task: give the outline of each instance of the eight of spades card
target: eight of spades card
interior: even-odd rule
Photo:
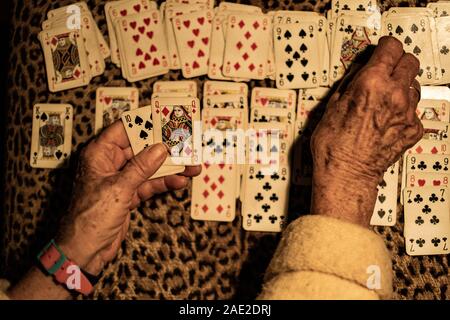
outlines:
[[[435,82],[436,78],[436,72],[441,72],[440,67],[438,68],[437,53],[433,51],[434,45],[431,35],[436,30],[431,30],[430,21],[425,15],[418,16],[418,21],[413,20],[408,16],[392,14],[394,15],[385,15],[383,22],[383,34],[389,35],[397,38],[402,42],[404,50],[414,55],[420,62],[420,68],[417,80],[422,84],[431,84]]]
[[[139,93],[137,88],[109,87],[99,87],[96,92],[96,107],[95,130],[96,134],[100,132],[102,128],[107,127],[121,118],[123,112],[129,111],[138,108],[139,100]]]
[[[33,109],[33,120],[32,137],[30,161],[30,165],[34,168],[56,168],[68,165],[68,161],[71,153],[72,139],[73,115],[73,109],[71,105],[65,104],[36,104]]]
[[[243,228],[248,231],[280,232],[283,228],[286,222],[286,216],[288,208],[289,180],[289,166],[280,166],[278,170],[270,173],[262,170],[260,165],[247,165],[244,175],[245,185],[243,192],[242,217],[243,223]]]
[[[449,254],[450,220],[449,214],[450,208],[448,188],[444,187],[423,187],[421,188],[405,188],[404,193],[405,204],[404,205],[404,220],[405,218],[404,232],[406,251],[408,255],[424,255],[445,254]]]
[[[399,172],[399,162],[397,162],[389,167],[385,173],[381,182],[378,187],[378,193],[376,202],[373,214],[371,218],[370,224],[373,225],[387,226],[391,226],[395,225],[396,221],[397,209],[397,195]]]
[[[321,62],[317,53],[319,49],[319,43],[317,35],[318,31],[318,26],[313,22],[305,22],[307,23],[284,24],[275,25],[274,34],[275,57],[276,63],[276,82],[277,88],[285,89],[317,87],[319,85],[320,69]]]
[[[200,117],[200,106],[198,98],[155,98],[152,102],[152,109],[154,128],[154,134],[155,142],[162,142],[166,144],[170,150],[170,156],[166,161],[166,165],[194,165],[199,163],[199,150],[195,148],[196,142],[196,137],[200,139],[200,133],[195,130],[195,123],[199,123]]]

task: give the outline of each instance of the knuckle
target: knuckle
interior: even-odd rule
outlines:
[[[147,178],[146,169],[145,171],[146,166],[142,159],[139,157],[135,157],[131,160],[130,161],[131,165],[134,169],[137,174],[138,174],[140,178],[145,179]]]
[[[403,47],[402,42],[395,38],[395,37],[390,36],[386,36],[379,39],[382,45],[386,47],[387,51],[392,53],[392,52],[396,53],[400,51],[401,52],[403,51]]]
[[[394,87],[392,90],[392,94],[391,94],[393,106],[397,108],[405,108],[409,106],[409,101],[408,92],[406,92],[404,88],[398,87]]]

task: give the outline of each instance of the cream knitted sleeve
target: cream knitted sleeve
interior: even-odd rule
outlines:
[[[392,294],[392,269],[390,256],[382,239],[373,232],[356,225],[333,218],[313,215],[300,218],[289,225],[266,272],[264,287],[258,299],[389,299]],[[376,289],[369,289],[367,285],[368,281],[371,287]]]

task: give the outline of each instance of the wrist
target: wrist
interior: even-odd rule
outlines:
[[[325,172],[314,169],[312,194],[311,213],[332,217],[343,220],[366,227],[369,226],[376,200],[377,192],[378,179],[366,177],[358,177],[348,172],[341,172],[335,168]]]

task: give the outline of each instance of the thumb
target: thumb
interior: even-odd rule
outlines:
[[[120,174],[119,179],[121,185],[131,189],[136,189],[143,183],[156,173],[158,169],[162,166],[168,155],[167,149],[161,142],[145,149],[136,156],[130,160]]]

